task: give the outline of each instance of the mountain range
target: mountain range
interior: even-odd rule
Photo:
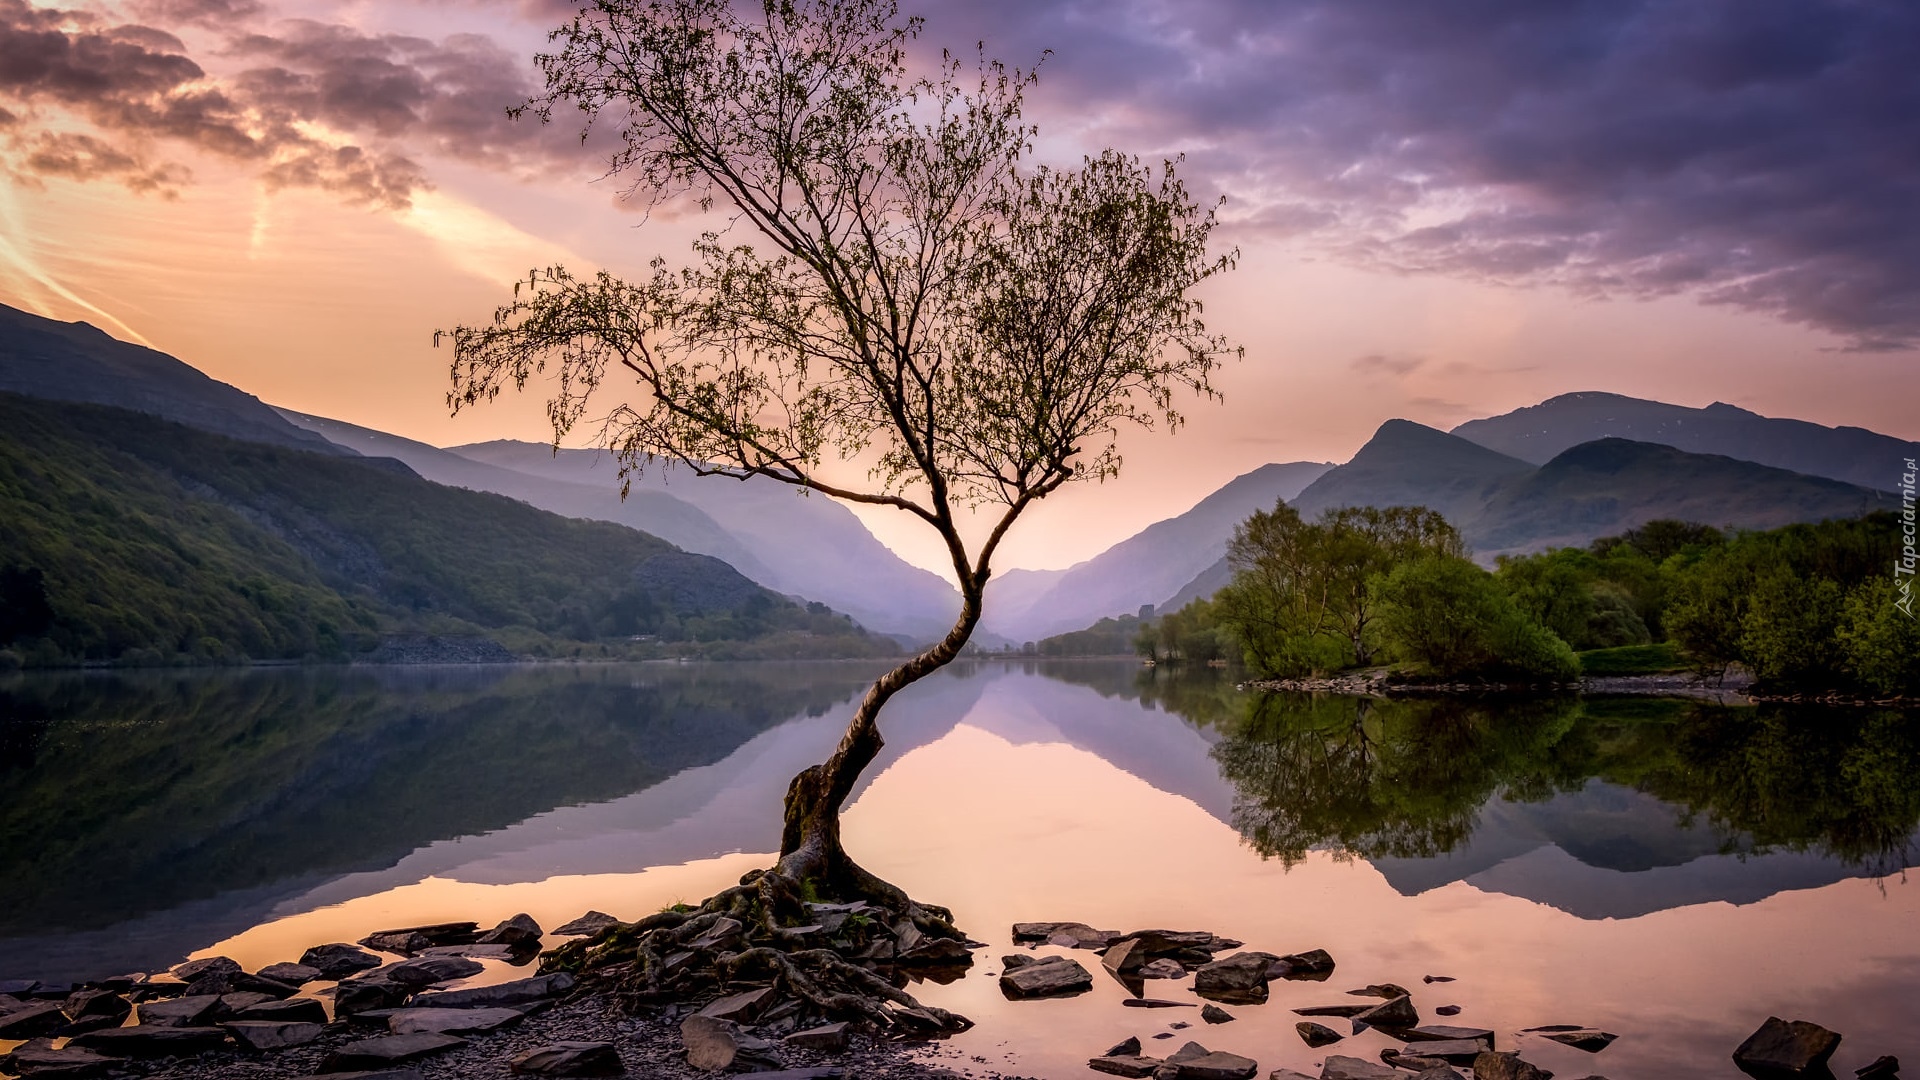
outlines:
[[[1887,504],[1904,458],[1920,455],[1920,445],[1861,429],[1770,418],[1721,403],[1698,409],[1598,392],[1580,392],[1459,426],[1450,433],[1403,420],[1390,420],[1344,465],[1298,462],[1260,466],[1093,558],[1062,570],[1004,569],[991,581],[980,643],[1032,640],[1142,608],[1176,606],[1226,584],[1225,547],[1236,523],[1283,499],[1310,516],[1337,505],[1426,505],[1447,514],[1481,558],[1591,540],[1663,516],[1750,529],[1857,513]],[[128,408],[248,442],[377,459],[435,483],[502,495],[560,515],[622,524],[723,562],[776,594],[821,602],[903,642],[927,641],[944,631],[958,605],[957,592],[942,577],[908,564],[877,540],[847,507],[823,497],[804,497],[773,481],[695,477],[681,469],[648,467],[620,500],[616,466],[605,453],[506,440],[441,449],[324,417],[276,409],[161,352],[117,341],[86,323],[61,323],[0,306],[0,391]]]

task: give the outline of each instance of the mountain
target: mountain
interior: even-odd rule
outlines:
[[[61,323],[0,304],[0,391],[56,400],[116,406],[239,439],[335,454],[345,453],[321,439],[290,424],[261,401],[162,352],[117,340],[86,322]]]
[[[908,564],[873,536],[850,509],[826,496],[806,495],[778,481],[757,477],[745,481],[700,476],[662,465],[650,466],[632,480],[632,493],[669,495],[698,509],[725,530],[772,578],[761,582],[780,592],[803,595],[847,613],[871,629],[924,641],[938,638],[950,627],[960,607],[957,591],[940,576]],[[461,457],[548,481],[593,487],[615,497],[619,484],[617,463],[605,452],[594,450],[554,450],[548,445],[516,441],[496,441],[449,448]]]
[[[1276,502],[1293,498],[1333,467],[1329,464],[1297,462],[1267,465],[1234,479],[1183,514],[1154,524],[1101,553],[1066,570],[1049,572],[1013,571],[990,581],[984,625],[1015,640],[1032,640],[1085,626],[1103,616],[1135,613],[1141,605],[1159,603],[1208,565],[1221,559],[1234,527],[1257,509],[1271,508]]]
[[[1852,517],[1897,505],[1885,492],[1718,455],[1691,453],[1670,447],[1615,438],[1602,439],[1569,448],[1538,468],[1458,436],[1402,420],[1387,421],[1348,463],[1329,470],[1291,502],[1303,516],[1313,517],[1333,507],[1423,505],[1441,512],[1458,528],[1477,559],[1587,543],[1663,517],[1724,527],[1766,529],[1796,522]],[[1165,600],[1162,609],[1175,609],[1198,597],[1209,596],[1227,583],[1230,573],[1223,557],[1205,568]]]
[[[719,558],[759,584],[781,591],[783,581],[735,538],[699,508],[665,492],[636,490],[624,501],[613,483],[579,484],[535,476],[477,461],[430,445],[319,416],[279,408],[275,411],[294,425],[357,453],[400,460],[421,476],[436,483],[506,496],[567,517],[613,522],[644,531],[686,550]]]
[[[1920,444],[1854,427],[1832,428],[1800,420],[1767,417],[1721,402],[1697,409],[1602,392],[1569,393],[1498,416],[1470,421],[1455,428],[1452,433],[1487,448],[1540,465],[1575,445],[1609,437],[1670,446],[1683,451],[1719,455],[1882,490],[1896,489],[1902,460],[1920,455]]]
[[[1885,492],[1718,455],[1690,453],[1667,446],[1609,437],[1569,448],[1536,470],[1503,482],[1478,512],[1459,521],[1464,536],[1479,557],[1584,544],[1600,536],[1615,535],[1656,518],[1685,520],[1723,527],[1770,529],[1798,522],[1859,516],[1877,509],[1897,508],[1897,501]]]
[[[656,651],[753,655],[871,655],[892,649],[818,604],[802,607],[746,580],[724,564],[625,526],[562,517],[507,498],[430,483],[396,463],[236,440],[127,410],[0,394],[0,577],[9,609],[0,643],[31,664],[94,659],[148,664],[173,659],[348,658],[390,632],[491,636],[523,649],[567,656],[651,636]]]

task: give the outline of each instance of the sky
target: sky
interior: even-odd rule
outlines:
[[[1241,253],[1234,271],[1201,287],[1209,325],[1246,349],[1216,380],[1222,402],[1186,402],[1184,428],[1124,435],[1120,479],[1062,490],[1021,522],[1001,564],[1057,568],[1087,557],[1267,461],[1345,461],[1386,418],[1446,427],[1574,391],[1602,390],[1696,406],[1722,400],[1761,412],[1920,438],[1920,71],[1920,7],[1905,0],[1572,0],[1551,4],[1517,0],[927,0],[918,49],[973,49],[1041,73],[1027,106],[1040,158],[1069,163],[1110,145],[1152,161],[1179,154],[1191,189],[1224,202],[1216,241]],[[606,145],[505,112],[541,88],[532,57],[573,6],[553,0],[139,0],[52,3],[0,0],[0,301],[154,346],[270,402],[445,446],[496,438],[548,439],[541,397],[531,393],[448,415],[448,350],[433,348],[433,330],[484,320],[531,267],[640,273],[653,257],[681,258],[700,221],[670,208],[645,214],[605,172]],[[923,526],[885,508],[860,511],[877,534],[912,561],[938,568],[942,558]]]

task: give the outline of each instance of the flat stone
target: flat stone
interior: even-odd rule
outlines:
[[[1135,1078],[1152,1077],[1165,1062],[1161,1059],[1136,1054],[1110,1054],[1089,1059],[1088,1067],[1097,1072],[1124,1077]]]
[[[1162,1008],[1186,1008],[1195,1007],[1198,1003],[1145,998],[1129,998],[1122,1001],[1122,1007],[1155,1009]]]
[[[777,1067],[779,1063],[772,1053],[771,1044],[743,1032],[736,1023],[695,1013],[681,1023],[681,1036],[688,1064],[696,1068],[712,1070],[736,1069],[736,1064],[748,1070],[756,1063],[763,1062]]]
[[[379,1037],[345,1044],[328,1055],[321,1065],[321,1073],[332,1073],[363,1069],[376,1069],[420,1060],[465,1044],[466,1040],[454,1036],[421,1032],[412,1034]]]
[[[1416,1051],[1401,1051],[1392,1047],[1381,1050],[1380,1059],[1387,1064],[1399,1069],[1415,1072],[1424,1072],[1439,1068],[1448,1068],[1449,1064],[1445,1059],[1426,1056]]]
[[[1083,924],[1074,923],[1060,926],[1047,936],[1046,941],[1057,946],[1076,949],[1099,950],[1107,948],[1123,937],[1120,931],[1099,930]]]
[[[1150,959],[1138,938],[1127,938],[1111,945],[1102,955],[1102,965],[1115,976],[1137,971]]]
[[[574,937],[595,936],[611,926],[620,925],[622,920],[601,912],[591,911],[553,930],[553,935]]]
[[[137,1005],[138,1021],[142,1026],[183,1028],[198,1026],[211,1017],[220,1006],[220,997],[216,995],[196,995]]]
[[[1274,977],[1296,978],[1317,975],[1323,976],[1335,970],[1335,961],[1325,949],[1314,949],[1303,952],[1285,955],[1278,958],[1276,962],[1286,967],[1285,973],[1278,973]]]
[[[1169,979],[1174,980],[1183,979],[1187,974],[1186,968],[1177,961],[1170,958],[1158,958],[1140,966],[1137,973],[1140,979]]]
[[[1743,1070],[1755,1075],[1802,1075],[1825,1064],[1842,1040],[1839,1034],[1807,1021],[1788,1021],[1770,1016],[1762,1026],[1746,1039],[1733,1054],[1733,1060]]]
[[[383,962],[376,956],[356,946],[343,943],[330,943],[307,949],[300,959],[299,965],[320,971],[320,979],[335,981],[345,978],[358,972],[380,967]]]
[[[240,1021],[271,1021],[283,1023],[327,1023],[329,1018],[323,1003],[313,998],[297,998],[281,1000],[269,1000],[235,1011],[233,1018]]]
[[[1201,1055],[1183,1057],[1178,1054],[1169,1056],[1167,1063],[1175,1066],[1175,1080],[1249,1080],[1256,1075],[1258,1068],[1257,1062],[1253,1059],[1223,1051],[1210,1051]]]
[[[576,980],[569,972],[557,972],[496,985],[420,994],[412,1004],[421,1007],[452,1008],[509,1007],[533,1004],[565,993],[573,988]]]
[[[257,974],[261,977],[296,987],[296,988],[310,982],[322,980],[323,974],[318,968],[298,963],[278,963],[262,968]]]
[[[0,1070],[15,1075],[31,1076],[35,1074],[80,1080],[104,1075],[118,1070],[119,1062],[115,1059],[84,1049],[71,1046],[54,1050],[50,1039],[38,1038],[22,1044],[8,1054],[0,1055]]]
[[[475,975],[485,970],[484,964],[464,957],[440,955],[416,957],[380,970],[375,976],[415,989],[439,983],[449,982]]]
[[[847,1048],[849,1037],[849,1025],[845,1022],[836,1022],[791,1033],[783,1041],[787,1044],[803,1048],[831,1052],[841,1052]]]
[[[1462,1073],[1451,1067],[1443,1064],[1417,1072],[1411,1080],[1465,1080]],[[1602,1077],[1589,1077],[1585,1080],[1606,1080]]]
[[[745,929],[744,923],[730,917],[721,917],[713,922],[705,931],[688,943],[690,947],[696,950],[711,950],[729,943],[741,937]]]
[[[1232,1022],[1236,1019],[1234,1015],[1213,1004],[1207,1004],[1202,1006],[1200,1014],[1203,1021],[1209,1024],[1220,1024]]]
[[[1327,1026],[1309,1021],[1302,1021],[1295,1024],[1296,1031],[1307,1046],[1315,1048],[1337,1042],[1344,1038],[1342,1034]]]
[[[1472,1064],[1474,1080],[1550,1080],[1553,1074],[1521,1059],[1516,1052],[1490,1052],[1479,1054]]]
[[[1618,1036],[1612,1033],[1589,1029],[1576,1031],[1547,1033],[1544,1038],[1591,1053],[1597,1053],[1607,1048]]]
[[[353,980],[342,982],[334,989],[334,1014],[341,1019],[375,1011],[395,1008],[405,1003],[411,992],[409,987],[381,978],[363,976]]]
[[[526,1051],[511,1059],[509,1067],[515,1074],[568,1077],[623,1076],[626,1070],[615,1046],[609,1042],[564,1041]]]
[[[1348,995],[1374,997],[1389,1000],[1393,998],[1410,996],[1410,991],[1396,984],[1384,983],[1382,984],[1372,984],[1359,989],[1348,991]]]
[[[1854,1071],[1858,1080],[1890,1080],[1897,1075],[1899,1068],[1898,1057],[1891,1055],[1884,1055],[1865,1066]]]
[[[1285,1068],[1280,1068],[1272,1071],[1268,1076],[1268,1080],[1314,1080],[1314,1078]]]
[[[1356,1021],[1376,1027],[1398,1029],[1409,1029],[1419,1025],[1419,1016],[1409,997],[1400,995],[1353,1017]]]
[[[1421,1042],[1411,1045],[1409,1052],[1424,1058],[1433,1058],[1449,1064],[1462,1063],[1471,1064],[1481,1054],[1491,1050],[1490,1041],[1481,1039],[1452,1039]]]
[[[1469,1040],[1476,1039],[1485,1040],[1491,1049],[1495,1040],[1495,1032],[1489,1029],[1447,1025],[1422,1025],[1401,1033],[1410,1041]]]
[[[1047,957],[1038,962],[1005,972],[999,978],[1000,989],[1007,998],[1014,1000],[1075,995],[1089,991],[1092,987],[1092,975],[1076,961],[1063,957]]]
[[[526,1017],[520,1010],[505,1008],[448,1009],[444,1008],[408,1008],[394,1011],[387,1019],[390,1031],[397,1035],[421,1033],[464,1035],[488,1033],[518,1023]]]
[[[527,913],[519,913],[500,923],[491,930],[480,936],[476,943],[486,945],[504,945],[521,949],[530,949],[539,947],[543,932],[538,923]]]
[[[279,1000],[285,1000],[258,993],[242,992],[221,995],[219,1006],[214,1015],[220,1019],[236,1018],[239,1012],[257,1005]]]
[[[226,1046],[228,1034],[219,1027],[160,1027],[143,1025],[105,1029],[77,1036],[68,1044],[115,1057],[145,1058],[189,1056]]]
[[[1403,1075],[1391,1067],[1361,1058],[1339,1055],[1328,1056],[1322,1068],[1319,1080],[1392,1080]]]
[[[229,1021],[221,1025],[241,1047],[259,1052],[278,1050],[304,1045],[317,1039],[324,1030],[323,1024],[305,1022],[246,1021]]]
[[[101,1017],[117,1020],[124,1019],[133,1007],[123,996],[110,990],[95,989],[78,991],[68,996],[61,1006],[66,1016],[73,1021]]]
[[[298,991],[298,987],[263,977],[242,972],[236,973],[219,971],[202,974],[184,988],[184,996],[197,996],[208,995],[223,996],[235,993],[254,993],[269,997],[282,999],[293,996]]]
[[[1089,930],[1093,929],[1082,922],[1062,921],[1051,922],[1022,922],[1012,924],[1012,940],[1017,943],[1028,942],[1044,942],[1055,933],[1071,928]]]
[[[379,950],[379,945],[373,944],[374,939],[396,939],[403,940],[415,936],[425,939],[429,945],[445,945],[470,943],[478,937],[478,924],[474,922],[451,922],[376,931],[360,941],[362,945]]]
[[[237,975],[243,973],[244,969],[238,962],[223,956],[216,956],[186,962],[175,966],[169,971],[173,976],[190,983],[204,975],[213,974]]]
[[[1455,1004],[1444,1004],[1436,1007],[1433,1011],[1436,1015],[1449,1017],[1459,1015],[1462,1011],[1462,1006]]]
[[[49,1034],[67,1025],[69,1020],[60,1003],[46,1002],[19,1008],[0,1016],[0,1039],[8,1040],[25,1039]]]
[[[1292,1010],[1296,1015],[1311,1016],[1330,1016],[1346,1018],[1355,1017],[1376,1007],[1372,1005],[1333,1005],[1331,1006],[1315,1006],[1296,1008]]]
[[[1265,999],[1268,967],[1280,958],[1264,952],[1240,952],[1203,965],[1195,973],[1194,991],[1201,996],[1215,998],[1226,995],[1243,995],[1257,992],[1261,999]]]

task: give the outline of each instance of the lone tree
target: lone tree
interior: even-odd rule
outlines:
[[[626,479],[656,458],[680,463],[701,476],[764,477],[851,502],[894,508],[924,521],[944,541],[963,604],[950,632],[872,684],[832,756],[791,781],[778,865],[742,883],[756,902],[714,898],[753,915],[774,941],[800,894],[869,900],[906,915],[928,936],[958,938],[945,911],[919,905],[851,860],[842,847],[838,812],[883,744],[876,718],[891,695],[956,658],[978,623],[996,549],[1025,510],[1069,482],[1117,475],[1116,433],[1126,425],[1180,424],[1176,394],[1214,395],[1208,375],[1236,349],[1204,328],[1191,288],[1234,263],[1206,252],[1215,215],[1188,196],[1169,161],[1158,171],[1110,149],[1070,170],[1027,165],[1036,130],[1022,121],[1022,97],[1034,74],[986,60],[967,66],[944,53],[917,78],[909,49],[922,27],[888,0],[768,0],[756,10],[732,0],[595,0],[550,36],[554,51],[538,56],[547,91],[521,108],[546,123],[578,110],[582,133],[617,137],[608,172],[650,208],[668,200],[717,215],[682,266],[656,257],[645,280],[576,276],[559,267],[533,272],[487,325],[452,329],[455,411],[545,376],[556,442],[588,417],[589,402],[604,393],[627,395],[597,422]]]

